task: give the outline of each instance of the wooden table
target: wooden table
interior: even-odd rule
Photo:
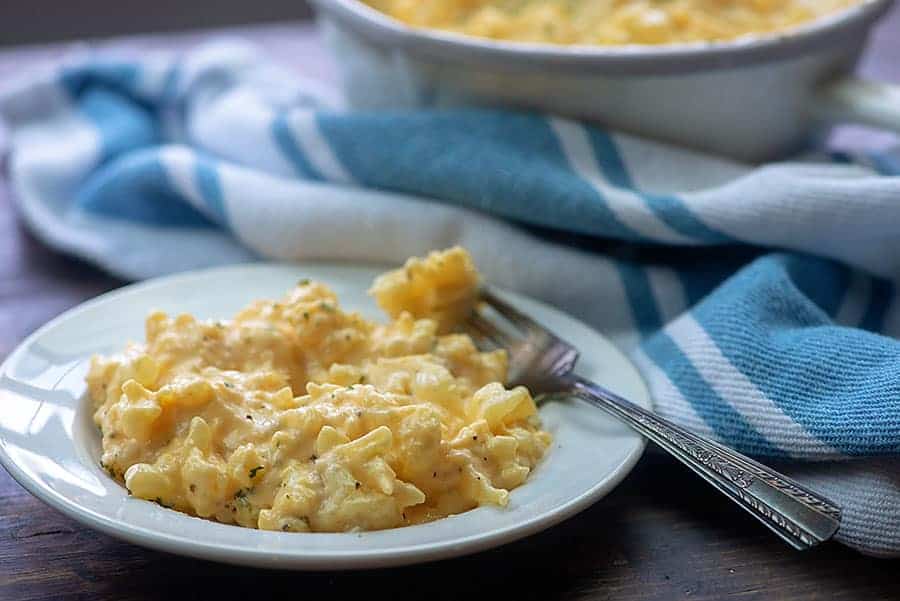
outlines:
[[[871,560],[833,543],[807,553],[795,553],[669,458],[650,452],[617,490],[582,514],[542,534],[471,557],[401,569],[348,573],[285,573],[239,568],[172,556],[127,544],[83,527],[39,502],[0,469],[0,600],[62,599],[109,600],[173,598],[269,600],[277,595],[323,600],[371,597],[460,600],[470,598],[539,599],[723,600],[728,599],[853,600],[900,599],[900,561]],[[0,360],[25,336],[62,310],[123,283],[85,264],[47,249],[25,232],[17,220],[7,189],[0,185]],[[317,77],[333,78],[333,67],[306,26],[281,26],[240,30],[278,56],[295,62],[300,70]],[[896,11],[881,28],[863,65],[863,73],[900,81],[900,12]],[[68,46],[16,49],[0,53],[0,81],[41,60],[60,55]],[[118,40],[111,44],[133,47],[177,47],[193,43],[203,34]],[[843,144],[877,146],[897,141],[891,136],[851,129],[839,133]]]

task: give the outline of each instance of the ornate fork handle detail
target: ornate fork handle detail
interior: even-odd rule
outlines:
[[[742,490],[748,487],[755,481],[753,475],[709,449],[703,444],[694,441],[678,430],[674,429],[668,424],[659,419],[652,419],[640,412],[636,412],[635,417],[641,424],[680,449]]]
[[[797,549],[805,549],[831,538],[840,526],[841,510],[834,503],[771,469],[715,442],[700,437],[636,405],[592,382],[570,374],[563,379],[570,384],[573,394],[621,419],[674,456],[736,502],[752,515]]]

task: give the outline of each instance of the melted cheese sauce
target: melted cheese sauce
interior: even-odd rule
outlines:
[[[560,44],[606,45],[655,44],[725,41],[745,36],[758,36],[784,31],[825,15],[859,3],[857,0],[510,0],[364,0],[371,6],[409,25],[446,30],[478,37],[506,40]]]
[[[302,281],[281,300],[257,300],[229,321],[200,321],[189,315],[150,314],[146,323],[146,343],[129,345],[121,355],[94,358],[87,380],[102,440],[102,464],[131,494],[192,515],[247,527],[297,532],[383,529],[429,521],[486,504],[506,505],[510,490],[522,484],[549,447],[550,435],[541,430],[533,400],[525,388],[504,389],[507,359],[504,351],[479,352],[467,336],[445,333],[470,311],[477,297],[478,275],[466,251],[456,248],[408,261],[405,268],[379,277],[371,292],[393,320],[383,325],[341,310],[333,292],[320,283]]]

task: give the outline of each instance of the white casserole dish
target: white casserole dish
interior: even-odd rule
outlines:
[[[718,43],[619,47],[561,46],[493,41],[446,32],[409,27],[355,0],[312,0],[324,35],[339,61],[349,103],[360,108],[405,108],[427,106],[509,106],[535,109],[576,117],[626,131],[755,162],[785,154],[807,142],[811,134],[824,132],[823,124],[842,121],[863,123],[900,131],[900,87],[855,80],[851,75],[874,24],[894,0],[863,0],[859,5],[779,35]]]

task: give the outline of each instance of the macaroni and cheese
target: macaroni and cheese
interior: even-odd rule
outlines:
[[[341,310],[333,292],[321,283],[301,281],[280,300],[256,300],[229,321],[203,321],[186,314],[172,317],[157,311],[146,320],[146,343],[129,345],[120,355],[93,358],[87,381],[102,439],[102,465],[134,495],[192,515],[247,527],[294,532],[375,530],[425,522],[488,504],[506,506],[510,490],[522,484],[549,447],[550,435],[541,430],[535,404],[526,388],[505,389],[507,358],[504,351],[480,352],[466,335],[448,333],[475,305],[479,277],[467,252],[459,247],[408,261],[404,268],[378,277],[371,292],[393,321],[382,325]]]
[[[565,0],[374,0],[364,0],[372,7],[410,25],[447,30],[473,36],[497,39],[558,44],[614,45],[637,44],[664,44],[731,40],[743,36],[769,34],[779,32],[858,3],[860,0],[587,0],[576,2]]]

